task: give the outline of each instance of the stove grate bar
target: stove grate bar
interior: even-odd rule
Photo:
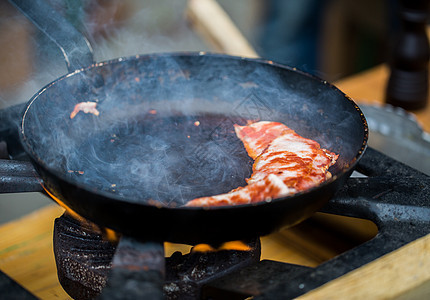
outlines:
[[[3,299],[15,299],[30,300],[37,299],[37,298],[4,273],[0,271],[0,287],[1,295],[0,297]]]

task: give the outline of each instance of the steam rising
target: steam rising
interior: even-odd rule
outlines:
[[[66,2],[72,6],[67,8],[64,1],[45,0],[52,6],[89,39],[94,50],[94,60],[98,62],[140,54],[160,52],[187,51],[204,51],[209,50],[204,42],[199,39],[188,25],[182,12],[186,9],[186,0],[172,1],[156,1],[152,0],[138,1],[123,0],[103,1],[78,1]],[[42,87],[59,77],[67,73],[63,55],[54,43],[43,36],[22,14],[6,1],[1,5],[2,11],[0,29],[10,31],[10,38],[3,41],[9,50],[6,66],[2,61],[3,78],[17,78],[12,82],[8,82],[7,86],[0,85],[0,108],[8,107],[15,104],[26,102]],[[5,29],[3,24],[10,24]]]
[[[252,163],[239,139],[234,134],[233,123],[244,125],[249,120],[263,120],[283,122],[302,136],[316,140],[325,148],[341,154],[334,175],[352,159],[362,144],[356,137],[362,122],[353,105],[343,98],[342,94],[324,83],[288,69],[279,69],[272,65],[238,59],[196,54],[192,55],[162,55],[122,59],[62,78],[36,97],[27,113],[23,129],[29,145],[45,164],[59,176],[91,190],[100,190],[131,201],[150,201],[172,206],[179,206],[194,198],[222,193],[245,184],[245,180],[251,173]],[[97,101],[98,116],[80,113],[70,120],[70,113],[78,102]]]
[[[262,120],[282,122],[304,137],[315,139],[325,148],[342,154],[336,165],[340,171],[362,145],[354,137],[361,134],[359,126],[349,126],[362,123],[354,108],[342,95],[325,83],[309,79],[305,75],[271,65],[246,60],[206,55],[170,55],[136,56],[135,53],[187,50],[205,50],[205,46],[187,29],[182,15],[173,12],[182,11],[185,1],[170,1],[168,6],[156,5],[126,11],[128,18],[118,19],[116,13],[110,15],[101,23],[90,16],[103,10],[93,6],[80,25],[82,31],[86,32],[96,51],[94,61],[103,61],[117,57],[132,55],[127,59],[118,59],[67,75],[44,88],[33,98],[22,125],[25,142],[37,160],[59,177],[90,190],[99,190],[128,200],[141,202],[150,201],[172,206],[179,206],[194,198],[227,192],[246,183],[245,179],[251,174],[252,163],[243,146],[234,134],[233,125]],[[38,48],[47,41],[33,32],[35,48],[35,72],[27,83],[23,93],[15,96],[17,102],[24,102],[41,86],[66,73],[62,56],[55,48],[54,44],[46,43],[46,48]],[[99,115],[79,113],[71,120],[70,115],[76,105],[82,102],[96,102]],[[150,8],[154,6],[165,9],[158,18]]]

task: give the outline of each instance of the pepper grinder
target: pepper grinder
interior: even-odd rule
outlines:
[[[396,38],[392,51],[392,55],[389,60],[390,72],[386,93],[386,102],[392,105],[401,107],[410,110],[415,110],[424,108],[427,103],[429,80],[428,68],[430,52],[429,47],[429,40],[426,32],[426,28],[429,17],[429,0],[400,0],[400,11],[401,27]]]

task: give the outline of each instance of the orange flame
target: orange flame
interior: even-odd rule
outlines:
[[[87,225],[95,231],[101,232],[103,237],[112,243],[117,243],[119,240],[120,234],[109,228],[105,227],[103,228],[87,220],[65,204],[64,202],[54,195],[42,184],[42,187],[45,191],[55,202],[66,210],[68,214],[79,222],[83,225]]]
[[[66,210],[70,215],[71,216],[76,219],[80,222],[83,222],[85,219],[69,207],[62,201],[57,197],[50,192],[43,184],[42,186],[45,191],[55,202]]]
[[[109,228],[105,227],[106,228],[102,228],[102,237],[106,239],[112,243],[116,243],[118,242],[120,238],[120,234],[117,232]]]
[[[224,250],[229,250],[246,251],[250,251],[251,247],[243,242],[241,241],[230,241],[223,243],[220,247],[216,248],[215,248],[208,244],[199,244],[195,246],[192,248],[192,252],[212,252]]]

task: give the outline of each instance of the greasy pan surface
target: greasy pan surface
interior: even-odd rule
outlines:
[[[101,225],[135,236],[186,243],[207,242],[237,239],[266,234],[281,227],[295,224],[308,217],[328,201],[349,175],[366,147],[367,137],[367,124],[359,108],[346,96],[330,84],[296,70],[267,62],[220,55],[194,54],[167,54],[139,56],[102,63],[67,75],[51,83],[31,99],[23,117],[21,135],[23,144],[43,179],[46,189],[81,215]],[[234,135],[233,124],[245,124],[247,120],[262,120],[282,122],[304,137],[316,140],[324,147],[340,155],[336,164],[330,169],[334,178],[308,191],[266,203],[205,209],[182,206],[191,198],[222,193],[245,184],[245,180],[251,173],[252,162],[238,139]],[[98,115],[80,112],[71,120],[70,114],[77,103],[86,101],[97,102]]]

